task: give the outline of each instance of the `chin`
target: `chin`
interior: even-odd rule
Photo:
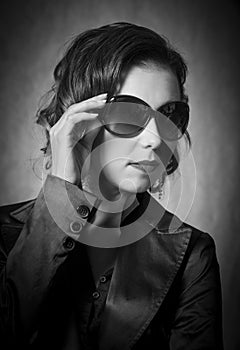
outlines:
[[[132,194],[136,193],[140,193],[144,192],[148,190],[150,186],[149,181],[133,181],[129,179],[125,179],[127,180],[123,180],[119,185],[120,192],[122,191],[131,193]]]

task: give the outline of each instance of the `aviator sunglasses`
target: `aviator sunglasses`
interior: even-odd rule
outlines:
[[[163,139],[171,141],[180,139],[186,131],[189,120],[189,107],[187,103],[180,101],[172,101],[160,106],[158,110],[154,110],[144,101],[134,96],[122,94],[123,95],[117,95],[111,98],[99,114],[99,119],[107,131],[116,136],[124,138],[130,138],[139,135],[147,125],[152,117],[155,118],[159,134]]]

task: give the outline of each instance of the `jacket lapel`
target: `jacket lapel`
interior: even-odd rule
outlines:
[[[13,247],[23,227],[23,225],[26,221],[33,206],[35,200],[33,200],[22,206],[21,207],[9,213],[10,219],[6,220],[6,224],[4,221],[1,227],[1,237],[2,237],[5,250],[5,252],[8,256],[8,254]]]
[[[8,254],[13,247],[23,227],[23,225],[26,221],[34,204],[35,200],[35,199],[26,204],[13,211],[9,213],[10,218],[16,219],[7,223],[3,223],[1,226],[1,234],[6,254]]]
[[[7,256],[13,247],[21,231],[23,226],[19,224],[17,225],[7,224],[3,224],[1,227],[1,236],[3,240],[4,250],[6,254]]]
[[[154,200],[150,213],[144,220],[149,226],[150,233],[141,239],[134,243],[121,248],[116,262],[101,324],[100,333],[100,350],[122,350],[131,348],[140,337],[149,324],[160,307],[180,267],[187,249],[191,236],[191,228],[184,227],[178,219],[168,212],[164,210],[165,214],[161,216],[160,222],[156,225],[155,219],[156,210],[162,210],[162,207]],[[168,230],[170,226],[172,231]]]
[[[11,217],[21,222],[21,223],[25,223],[33,207],[36,200],[36,198],[26,204],[11,212],[9,214]]]

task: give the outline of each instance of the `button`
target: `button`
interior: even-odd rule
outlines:
[[[104,276],[101,276],[99,280],[100,280],[101,283],[105,283],[107,280],[108,279]]]
[[[82,224],[80,222],[76,221],[72,222],[71,221],[70,228],[72,232],[76,233],[80,232],[82,228]]]
[[[75,241],[70,237],[65,237],[63,241],[63,245],[65,249],[69,250],[69,251],[74,249],[75,245]]]
[[[100,293],[96,291],[92,294],[92,297],[96,300],[100,297]]]
[[[81,205],[76,209],[79,215],[84,219],[85,219],[89,216],[90,212],[90,209],[85,205]]]

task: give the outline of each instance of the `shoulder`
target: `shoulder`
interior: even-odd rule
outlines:
[[[173,213],[166,210],[162,221],[164,224],[159,225],[165,228],[158,230],[166,233],[170,241],[172,236],[176,236],[180,235],[184,240],[184,237],[189,237],[189,241],[186,240],[185,243],[188,246],[185,253],[185,262],[188,262],[186,267],[190,269],[194,268],[196,271],[198,267],[200,269],[213,264],[217,265],[216,248],[215,240],[211,233],[202,230],[182,220],[177,216]],[[175,239],[176,244],[179,244],[179,240]]]
[[[191,239],[194,241],[193,247],[193,251],[197,251],[199,252],[206,249],[210,249],[211,250],[216,248],[215,241],[212,235],[208,232],[200,230],[200,229],[185,222],[184,221],[182,227],[188,229],[190,229],[192,233]]]
[[[206,249],[215,250],[215,241],[211,233],[202,230],[197,227],[190,224],[183,220],[175,214],[159,205],[159,210],[163,212],[160,222],[156,226],[156,230],[170,235],[185,233],[190,232],[189,249],[193,250],[194,252],[197,251],[199,252]]]
[[[209,264],[213,262],[211,261],[216,258],[216,247],[215,240],[211,233],[201,230],[198,228],[183,221],[182,226],[181,226],[183,230],[187,229],[191,231],[191,238],[189,242],[189,264],[193,265],[197,263],[205,264]]]
[[[207,249],[211,249],[209,250],[215,249],[215,242],[213,236],[208,232],[202,230],[195,226],[188,223],[188,222],[184,221],[179,217],[175,214],[165,208],[164,209],[164,213],[160,222],[157,226],[157,230],[168,233],[171,235],[175,233],[187,232],[191,232],[191,237],[189,243],[190,247],[194,251],[201,251]],[[159,205],[160,209],[158,210],[162,210],[163,206]]]
[[[184,226],[190,228],[192,232],[186,257],[186,261],[184,271],[184,280],[187,286],[197,283],[205,283],[213,288],[220,285],[220,274],[218,261],[217,256],[215,240],[210,233],[202,231],[197,228],[190,225],[184,223]]]
[[[164,239],[166,245],[171,246],[174,251],[181,248],[182,255],[185,255],[185,260],[190,259],[196,261],[199,259],[203,260],[206,255],[210,257],[215,255],[216,248],[214,239],[211,233],[202,230],[197,227],[190,224],[187,221],[183,220],[174,213],[164,207],[154,198],[150,196],[151,202],[151,210],[149,211],[147,219],[150,223],[152,227],[155,226],[152,234],[157,234],[157,236],[162,238],[157,240],[157,244],[162,245]],[[145,193],[144,202],[149,202],[147,195]],[[161,219],[155,224],[159,217]]]
[[[193,226],[186,223],[183,223],[183,227],[190,229],[192,233],[191,235],[192,245],[192,254],[199,255],[197,256],[202,256],[204,252],[208,252],[212,254],[216,252],[216,246],[215,241],[212,235],[208,232],[203,231]]]

